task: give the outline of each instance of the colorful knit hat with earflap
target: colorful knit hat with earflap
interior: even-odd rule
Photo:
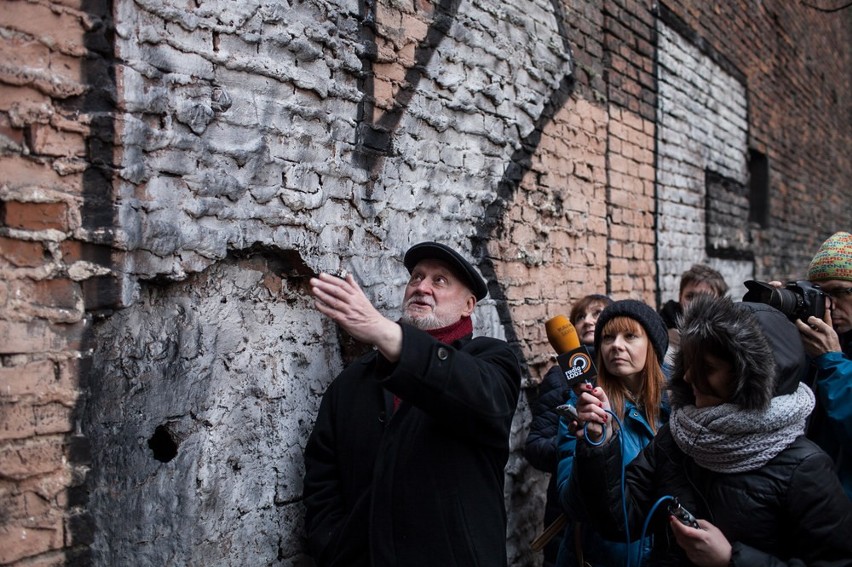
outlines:
[[[836,232],[823,243],[810,263],[807,277],[808,281],[841,280],[852,281],[852,235],[848,232]]]

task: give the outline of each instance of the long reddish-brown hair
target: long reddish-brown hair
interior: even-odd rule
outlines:
[[[635,403],[643,410],[646,418],[652,430],[656,432],[658,423],[661,417],[660,407],[665,386],[665,377],[650,338],[648,338],[645,364],[641,372],[641,389],[635,397]],[[596,356],[598,369],[598,385],[607,393],[612,409],[623,423],[624,417],[625,398],[634,398],[629,391],[626,383],[620,378],[609,373],[603,363],[602,350],[602,345],[598,345]],[[602,337],[608,334],[626,333],[642,334],[647,338],[648,334],[639,322],[631,317],[619,316],[607,321],[601,332]]]

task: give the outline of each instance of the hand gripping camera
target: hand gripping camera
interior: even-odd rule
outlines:
[[[783,313],[792,321],[799,319],[806,322],[809,316],[814,316],[822,320],[825,313],[825,294],[817,285],[807,281],[789,281],[781,289],[764,282],[750,280],[743,283],[748,290],[742,301],[767,304],[777,309]]]

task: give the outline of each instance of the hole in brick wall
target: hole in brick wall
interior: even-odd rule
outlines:
[[[769,220],[769,168],[768,159],[766,155],[759,151],[754,149],[749,149],[748,157],[749,175],[749,221],[758,223],[762,227],[767,227]]]
[[[179,443],[174,433],[165,425],[159,425],[155,430],[153,436],[149,439],[148,444],[153,453],[153,457],[157,460],[164,463],[171,461],[177,454]]]
[[[750,258],[750,240],[747,228],[749,213],[748,188],[740,182],[710,169],[705,169],[705,176],[706,202],[705,200],[706,222],[705,244],[707,255],[712,258],[745,259]]]
[[[305,262],[298,251],[274,248],[257,245],[238,253],[233,253],[232,257],[256,263],[256,269],[266,271],[286,280],[286,286],[291,297],[301,296],[302,297],[310,297],[309,279],[315,275],[313,271]]]

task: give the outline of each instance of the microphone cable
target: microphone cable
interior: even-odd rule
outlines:
[[[626,475],[626,464],[624,458],[624,436],[619,434],[623,428],[623,424],[615,413],[610,410],[603,410],[612,417],[614,422],[618,424],[618,431],[613,430],[613,435],[618,434],[619,444],[621,451],[621,476],[620,483],[622,499],[622,510],[624,518],[626,545],[626,567],[630,567],[630,546],[629,523],[626,501],[625,479]],[[637,567],[641,567],[644,562],[643,553],[647,530],[653,517],[659,506],[668,501],[672,501],[676,507],[681,508],[678,499],[670,495],[664,495],[654,503],[645,519],[638,543],[637,556]],[[588,436],[588,421],[583,426],[584,438],[589,445],[594,446],[603,445],[607,438],[605,426],[603,429],[600,441],[592,441]],[[692,526],[698,528],[697,523]],[[689,516],[691,516],[688,512],[684,512]],[[694,516],[691,521],[695,522]]]
[[[666,495],[657,500],[651,508],[645,520],[639,541],[640,543],[640,550],[638,560],[638,566],[641,567],[643,562],[642,551],[643,548],[647,530],[654,515],[658,507],[663,503],[670,500],[677,502],[676,498],[672,496]]]
[[[630,536],[625,494],[625,477],[626,465],[624,457],[624,436],[619,434],[623,428],[623,424],[615,413],[610,410],[603,410],[608,414],[612,416],[614,423],[618,423],[618,431],[613,430],[613,436],[617,435],[621,452],[621,476],[620,480],[622,499],[622,510],[624,518],[624,524],[626,543],[625,555],[626,559],[625,567],[630,567]],[[602,427],[602,434],[599,441],[592,441],[588,435],[588,422],[584,422],[583,428],[584,438],[589,445],[597,447],[603,445],[607,438],[607,430],[604,424]],[[639,563],[641,566],[642,552],[642,540],[640,540],[639,549]]]

